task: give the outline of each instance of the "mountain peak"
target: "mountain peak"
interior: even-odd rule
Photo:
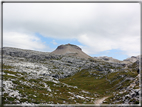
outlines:
[[[57,46],[59,47],[55,48],[57,49],[52,52],[51,53],[51,54],[64,55],[68,55],[82,58],[90,58],[90,56],[83,52],[81,48],[75,45],[71,44],[68,43],[68,44]]]
[[[68,43],[68,44],[58,46],[57,49],[63,49],[71,47],[75,49],[83,50],[81,48],[75,45],[71,44]]]

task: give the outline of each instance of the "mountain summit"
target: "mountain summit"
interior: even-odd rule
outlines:
[[[86,58],[84,59],[90,58],[90,56],[83,52],[81,48],[75,45],[71,44],[64,44],[66,45],[61,45],[57,47],[57,49],[50,53],[53,54],[58,55],[62,55],[73,56],[81,58]]]

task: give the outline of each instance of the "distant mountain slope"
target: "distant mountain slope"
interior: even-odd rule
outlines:
[[[120,60],[112,58],[113,57],[102,56],[100,57],[94,57],[94,59],[97,59],[102,61],[111,62],[122,62]]]
[[[83,52],[82,49],[75,45],[69,44],[65,44],[67,45],[61,45],[57,47],[57,49],[52,52],[51,53],[51,54],[60,55],[64,55],[73,56],[81,58],[86,58],[84,59],[90,58],[90,56]]]
[[[140,55],[136,56],[132,56],[129,58],[123,60],[124,63],[133,63],[137,61],[138,60],[140,60]]]
[[[47,55],[50,53],[48,52],[43,52],[32,50],[23,49],[10,47],[3,47],[3,53],[4,55],[8,55],[18,57],[29,57],[33,55]]]
[[[43,52],[31,50],[17,48],[9,47],[3,47],[3,56],[4,58],[6,54],[6,56],[17,57],[29,59],[32,61],[35,60],[33,61],[37,60],[35,61],[41,60],[50,59],[54,57],[48,53],[51,53],[49,52]],[[54,56],[55,58],[57,57],[55,56]]]

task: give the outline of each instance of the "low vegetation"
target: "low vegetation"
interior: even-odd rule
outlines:
[[[73,76],[67,78],[61,79],[59,80],[61,81],[68,84],[75,86],[77,86],[82,89],[84,89],[91,92],[92,93],[99,93],[97,94],[101,97],[110,95],[114,92],[120,89],[127,87],[129,84],[130,86],[131,80],[124,80],[127,78],[134,77],[138,74],[136,72],[132,72],[130,71],[126,72],[122,71],[118,72],[110,73],[106,75],[100,74],[100,72],[99,71],[95,71],[91,73],[94,74],[95,72],[95,76],[90,74],[88,70],[86,69],[83,70],[77,73]]]

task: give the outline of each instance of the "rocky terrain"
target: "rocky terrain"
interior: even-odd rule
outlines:
[[[136,56],[133,56],[129,58],[122,60],[124,61],[122,62],[133,63],[140,59],[140,55]]]
[[[95,58],[91,57],[83,52],[80,47],[71,44],[63,45],[58,46],[56,50],[50,53],[48,52],[42,52],[6,47],[3,48],[3,64],[2,74],[3,78],[2,99],[2,104],[14,104],[31,105],[40,104],[40,105],[51,104],[99,104],[95,102],[106,97],[102,104],[135,104],[137,105],[141,103],[141,101],[139,101],[141,92],[140,91],[140,74],[136,73],[139,67],[140,57],[133,60],[130,60],[135,57],[132,57],[123,61],[119,61],[119,60],[107,57]],[[131,63],[125,63],[126,61]]]
[[[58,46],[56,50],[52,52],[51,53],[51,54],[60,55],[73,56],[78,58],[82,58],[86,59],[91,58],[90,56],[83,52],[81,48],[75,45],[69,44],[65,44],[67,45],[62,45]]]
[[[119,63],[123,63],[123,62],[118,60],[111,57],[103,56],[99,57],[94,57],[94,59],[104,61],[108,62],[112,62],[115,63],[113,62]]]

